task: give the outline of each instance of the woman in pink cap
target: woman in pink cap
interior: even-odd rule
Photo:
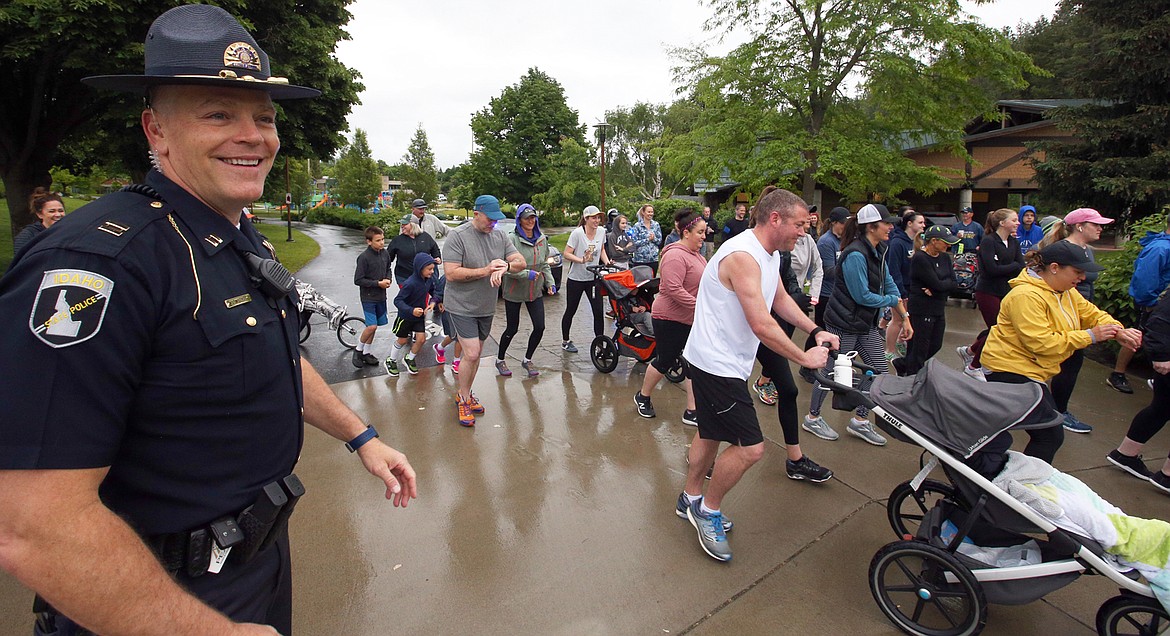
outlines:
[[[1106,218],[1092,208],[1079,208],[1067,214],[1063,221],[1057,221],[1037,247],[1041,249],[1059,241],[1066,241],[1083,249],[1090,260],[1095,262],[1091,243],[1100,239],[1103,226],[1112,223],[1113,219]],[[1064,429],[1076,433],[1090,433],[1094,428],[1078,419],[1069,412],[1068,403],[1076,384],[1078,375],[1084,360],[1083,350],[1079,349],[1061,364],[1059,374],[1052,379],[1051,386],[1053,397],[1057,407],[1064,415]],[[1094,284],[1100,273],[1086,270],[1085,279],[1075,286],[1079,293],[1090,303],[1094,302]]]

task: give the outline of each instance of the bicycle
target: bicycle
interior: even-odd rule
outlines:
[[[295,284],[299,298],[298,308],[301,316],[301,327],[298,341],[303,344],[311,334],[312,328],[311,317],[315,314],[325,317],[328,329],[336,331],[338,341],[349,350],[356,349],[361,334],[366,326],[363,318],[358,316],[350,316],[347,311],[347,307],[336,303],[316,290],[311,284],[299,279],[295,279]]]

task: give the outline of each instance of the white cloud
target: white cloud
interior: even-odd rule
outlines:
[[[349,119],[350,127],[366,130],[375,157],[393,164],[401,159],[418,124],[424,127],[440,168],[462,163],[473,149],[469,118],[509,85],[516,84],[529,67],[538,67],[563,85],[569,106],[578,111],[582,123],[589,125],[601,120],[606,110],[639,102],[670,102],[675,93],[669,48],[709,42],[712,36],[701,29],[712,11],[695,0],[597,0],[590,4],[537,0],[511,0],[501,3],[454,0],[409,3],[402,0],[357,0],[349,8],[354,17],[347,28],[353,39],[339,44],[338,57],[344,64],[359,71],[366,88]],[[963,0],[964,7],[992,26],[1009,26],[1052,13],[1056,0],[1009,0],[977,6],[969,0]]]

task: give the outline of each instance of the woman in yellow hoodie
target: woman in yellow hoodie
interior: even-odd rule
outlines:
[[[1035,382],[1043,386],[1044,402],[1055,409],[1052,395],[1046,383],[1059,372],[1061,363],[1074,352],[1095,343],[1115,339],[1124,346],[1141,347],[1141,332],[1136,329],[1126,329],[1118,321],[1083,298],[1075,288],[1088,272],[1102,269],[1082,248],[1065,240],[1026,254],[1026,268],[1010,282],[1012,289],[1002,301],[997,324],[992,327],[983,351],[982,366],[989,371],[987,382],[1023,383]],[[1024,453],[1051,463],[1064,438],[1064,428],[1058,426],[1029,432],[1031,439]]]

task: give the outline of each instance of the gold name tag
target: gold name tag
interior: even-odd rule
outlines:
[[[248,303],[252,301],[250,294],[246,294],[228,299],[224,301],[227,308],[231,309],[240,305]]]

